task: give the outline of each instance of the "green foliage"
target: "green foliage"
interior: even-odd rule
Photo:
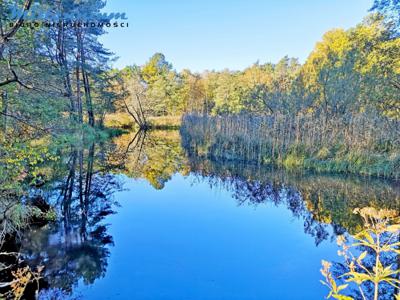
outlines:
[[[400,280],[397,278],[400,271],[398,264],[388,264],[383,258],[384,255],[394,255],[396,258],[400,253],[400,242],[397,241],[400,234],[400,225],[397,211],[383,210],[378,210],[370,207],[366,207],[361,209],[355,209],[354,212],[360,215],[364,221],[365,228],[351,238],[355,241],[349,245],[344,236],[338,236],[338,245],[343,248],[337,253],[344,257],[345,263],[348,268],[348,272],[339,276],[345,278],[345,282],[356,284],[363,299],[379,300],[379,286],[385,284],[390,286],[395,289],[393,296],[399,297],[398,291],[400,287]],[[342,299],[355,299],[352,297],[343,295],[343,292],[348,288],[349,284],[337,285],[336,280],[330,270],[332,265],[326,261],[322,261],[323,268],[320,270],[326,280],[320,282],[327,286],[330,290],[327,298]],[[373,286],[373,295],[367,297],[366,283],[371,283]],[[351,250],[358,247],[366,250],[356,255]],[[372,260],[373,264],[369,265],[368,260],[369,256]]]
[[[180,76],[172,69],[172,65],[166,61],[165,56],[160,53],[155,53],[146,64],[141,67],[133,66],[125,68],[121,72],[123,83],[126,87],[127,92],[126,97],[129,101],[139,101],[138,97],[143,98],[140,104],[142,108],[138,107],[133,110],[144,109],[144,116],[154,116],[177,115],[182,114],[184,109],[184,105],[181,100],[181,92],[182,86]],[[126,109],[126,106],[121,109]]]
[[[300,155],[293,153],[289,154],[288,154],[283,161],[283,166],[288,169],[293,169],[300,168],[304,167],[304,157]]]
[[[18,26],[22,23],[9,22],[11,7],[16,6],[14,1],[1,1],[0,6],[1,18],[6,21],[0,23],[0,103],[1,129],[4,134],[36,138],[44,134],[64,132],[75,129],[84,123],[94,126],[102,126],[105,112],[112,110],[116,94],[111,88],[113,73],[109,71],[109,62],[111,54],[106,51],[97,39],[106,32],[101,27],[78,27],[66,26],[62,27],[40,26]],[[31,14],[31,8],[35,6],[35,13],[51,14],[53,19],[66,21],[62,19],[65,14],[74,16],[77,22],[94,21],[105,22],[101,9],[105,6],[105,1],[78,1],[66,0],[61,3],[50,1],[36,1],[29,0],[16,2],[24,2],[25,16]]]
[[[143,66],[139,68],[140,78],[146,86],[146,101],[151,108],[148,115],[174,115],[186,113],[194,113],[218,115],[231,115],[245,113],[260,115],[273,115],[277,114],[292,115],[314,114],[324,119],[338,118],[348,114],[357,114],[361,112],[375,110],[385,117],[397,120],[400,118],[399,78],[400,74],[400,49],[399,38],[392,38],[393,27],[379,14],[371,14],[360,24],[348,30],[337,29],[327,32],[316,46],[303,65],[293,58],[285,57],[276,64],[268,63],[264,64],[256,63],[242,71],[223,70],[218,72],[214,71],[194,74],[187,70],[178,73],[173,70],[171,64],[166,61],[163,54],[157,53]]]
[[[331,157],[331,151],[326,147],[322,147],[318,152],[316,156],[317,159],[327,159]]]
[[[42,214],[44,219],[49,222],[53,222],[57,221],[57,213],[55,209],[51,209],[49,210],[43,214],[42,212]]]

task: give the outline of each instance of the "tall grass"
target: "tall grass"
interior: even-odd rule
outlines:
[[[133,118],[126,113],[116,113],[112,114],[107,114],[104,121],[105,128],[112,128],[133,129],[137,129],[138,125],[134,122]],[[175,116],[167,116],[149,117],[147,121],[148,121],[148,125],[149,129],[179,129],[181,125],[181,121],[182,117],[179,115]]]
[[[285,115],[264,116],[244,115],[220,116],[215,117],[195,115],[188,115],[184,116],[181,130],[184,146],[189,148],[197,154],[216,159],[238,160],[260,164],[274,164],[290,169],[302,168],[320,171],[340,172],[399,179],[400,175],[400,123],[371,114],[360,114],[328,119],[308,115],[292,117]]]
[[[181,122],[182,118],[179,114],[178,116],[167,116],[151,117],[150,116],[148,120],[150,128],[155,129],[179,129],[181,125]]]

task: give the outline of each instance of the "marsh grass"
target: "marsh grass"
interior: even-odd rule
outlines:
[[[398,179],[400,175],[400,129],[399,122],[389,120],[370,114],[359,114],[351,116],[334,118],[327,120],[309,115],[292,117],[284,115],[266,116],[237,115],[233,116],[219,116],[215,117],[195,115],[188,115],[184,116],[181,130],[184,146],[190,148],[199,155],[206,156],[210,158],[254,162],[258,164],[273,164],[289,169],[306,169],[324,172],[339,172]]]
[[[167,116],[151,117],[148,119],[150,126],[150,128],[155,129],[179,129],[181,125],[182,121],[182,117],[180,115],[178,116]]]
[[[131,116],[126,113],[115,113],[111,114],[107,114],[105,118],[104,124],[106,128],[134,129],[138,127],[133,120]],[[149,129],[179,129],[181,125],[182,121],[182,117],[179,115],[175,116],[165,116],[149,117],[147,121],[148,121],[148,125]]]

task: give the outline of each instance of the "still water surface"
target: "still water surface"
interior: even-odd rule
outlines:
[[[205,183],[194,184],[191,176],[184,178],[180,175],[175,175],[162,191],[154,190],[147,182],[139,181],[127,183],[129,190],[117,195],[122,207],[118,209],[118,213],[107,220],[110,224],[110,233],[114,238],[115,246],[111,248],[108,270],[104,278],[98,280],[94,285],[86,287],[82,282],[78,289],[85,299],[128,299],[130,295],[135,299],[293,299],[293,292],[296,291],[298,299],[322,299],[326,292],[319,282],[319,271],[321,258],[331,258],[337,247],[328,241],[315,248],[314,238],[304,233],[302,221],[297,219],[284,206],[277,206],[267,203],[256,207],[247,205],[238,206],[236,202],[226,190],[213,190]]]
[[[28,233],[22,245],[22,253],[29,257],[31,265],[45,265],[45,287],[40,294],[41,299],[61,298],[70,299],[256,299],[324,299],[328,291],[320,282],[321,259],[332,261],[337,260],[336,234],[355,231],[361,225],[351,211],[356,207],[371,205],[398,207],[400,191],[397,184],[378,180],[328,175],[290,174],[260,166],[241,163],[211,161],[192,153],[183,147],[178,132],[159,132],[143,137],[137,144],[133,134],[117,138],[111,148],[97,145],[82,152],[85,178],[90,178],[91,183],[84,193],[85,197],[79,198],[79,184],[71,184],[71,172],[77,168],[72,162],[75,152],[68,153],[69,178],[59,180],[50,188],[41,192],[59,206],[61,218],[59,222]],[[122,162],[117,169],[104,170],[104,163],[112,165]],[[68,186],[73,193],[67,197]]]

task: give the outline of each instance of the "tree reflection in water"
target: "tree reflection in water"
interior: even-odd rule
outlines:
[[[211,188],[228,190],[239,205],[261,205],[267,203],[286,207],[294,217],[303,220],[305,233],[314,237],[316,245],[327,239],[333,239],[338,235],[348,232],[354,234],[362,230],[363,223],[360,217],[352,213],[355,208],[368,206],[400,210],[400,190],[398,185],[392,182],[348,176],[339,176],[303,173],[288,173],[261,165],[235,161],[216,161],[210,158],[192,143],[186,144],[177,131],[141,131],[116,137],[111,143],[90,143],[88,147],[73,146],[68,150],[60,150],[61,159],[47,167],[47,181],[39,187],[30,188],[29,197],[41,199],[46,204],[54,205],[58,212],[57,221],[42,228],[25,232],[22,236],[20,255],[30,267],[44,266],[40,285],[42,289],[41,294],[43,299],[60,299],[72,292],[79,281],[90,284],[105,275],[113,239],[108,232],[104,218],[113,213],[117,204],[113,199],[113,194],[122,189],[122,180],[119,174],[123,174],[130,178],[145,178],[155,189],[163,189],[168,181],[177,173],[188,176],[195,182],[208,182]],[[338,273],[341,266],[337,265]]]
[[[34,266],[44,266],[42,287],[49,287],[57,294],[61,290],[67,293],[71,292],[80,279],[86,284],[92,284],[95,280],[104,276],[107,268],[107,260],[110,253],[109,246],[113,245],[113,238],[107,231],[107,225],[103,221],[106,216],[114,213],[113,207],[117,204],[113,200],[112,194],[122,188],[121,180],[116,176],[105,172],[105,168],[103,158],[104,152],[96,150],[96,146],[93,142],[88,148],[73,148],[68,155],[64,157],[62,161],[66,161],[67,168],[61,172],[68,175],[49,184],[45,189],[35,191],[36,194],[46,195],[46,201],[55,205],[58,209],[60,219],[53,224],[49,224],[39,230],[28,231],[23,237],[20,251],[28,264]],[[49,298],[50,291],[44,292]]]
[[[354,234],[362,229],[362,219],[351,212],[356,208],[369,206],[400,210],[400,187],[398,183],[384,180],[351,176],[304,173],[290,173],[259,164],[247,163],[243,161],[215,160],[208,157],[207,153],[203,153],[202,143],[196,141],[202,137],[191,138],[183,137],[176,131],[155,131],[145,133],[136,133],[119,137],[114,141],[116,146],[114,150],[108,158],[108,163],[112,165],[121,162],[119,171],[131,178],[146,178],[156,189],[162,189],[167,181],[171,179],[174,174],[179,173],[185,176],[190,174],[197,181],[207,181],[211,188],[228,190],[232,193],[232,197],[241,205],[247,204],[256,205],[269,202],[275,205],[285,205],[292,213],[294,217],[304,219],[304,231],[314,237],[317,245],[329,238],[333,239],[337,235],[347,231]]]
[[[360,217],[352,213],[355,208],[371,206],[394,209],[400,209],[400,190],[398,184],[385,181],[369,179],[362,179],[352,176],[339,176],[305,173],[288,173],[280,170],[254,164],[238,163],[230,161],[216,161],[194,155],[187,150],[191,173],[200,181],[207,181],[212,188],[218,188],[229,190],[240,205],[258,205],[264,203],[272,203],[276,205],[283,205],[289,209],[295,218],[302,218],[304,222],[304,229],[306,233],[314,237],[316,245],[329,238],[333,238],[347,231],[354,233],[362,229],[362,221]]]

